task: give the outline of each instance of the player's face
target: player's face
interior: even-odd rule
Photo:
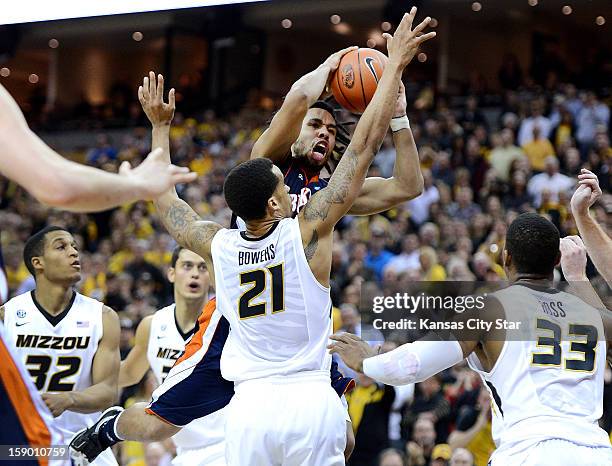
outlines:
[[[284,178],[282,173],[278,167],[274,165],[272,169],[273,172],[277,178],[279,180],[275,191],[272,196],[276,204],[280,217],[285,218],[291,217],[292,215],[291,199],[289,195],[289,187],[285,185]]]
[[[298,138],[292,147],[292,153],[294,157],[305,157],[310,165],[314,167],[320,168],[324,166],[333,151],[336,140],[336,123],[335,119],[328,111],[318,108],[309,109],[303,122],[300,134]]]
[[[210,277],[204,259],[190,250],[182,249],[179,254],[175,267],[168,270],[168,278],[170,282],[174,284],[175,292],[180,296],[186,299],[201,299],[208,293]]]
[[[73,284],[77,282],[81,279],[81,268],[79,254],[76,243],[71,234],[65,231],[53,231],[45,234],[43,255],[37,259],[42,267],[44,275],[49,281],[68,284]]]

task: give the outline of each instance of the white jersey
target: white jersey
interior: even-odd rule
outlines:
[[[321,285],[313,275],[304,253],[298,220],[286,218],[278,222],[262,237],[255,239],[238,230],[220,230],[213,239],[211,248],[215,274],[217,307],[230,324],[231,329],[221,357],[221,369],[224,379],[236,382],[265,377],[287,375],[307,371],[323,371],[329,375],[331,359],[326,347],[332,330],[330,290]]]
[[[32,291],[17,296],[4,304],[5,312],[5,327],[7,340],[28,370],[34,384],[40,393],[49,392],[82,391],[92,385],[92,366],[99,342],[103,335],[103,324],[102,319],[103,303],[75,292],[72,299],[64,311],[56,316],[52,316],[39,305]],[[100,412],[86,414],[66,411],[54,420],[66,440],[70,440],[76,432],[92,425],[100,416]],[[109,450],[98,458],[93,464],[117,464]]]
[[[147,359],[158,383],[161,384],[176,361],[183,353],[186,345],[193,333],[193,331],[183,334],[179,328],[175,316],[175,304],[171,305],[159,310],[153,315],[150,328],[150,332],[147,349]]]
[[[493,412],[493,437],[499,453],[520,444],[522,448],[550,439],[564,439],[580,445],[609,447],[610,441],[606,433],[597,425],[603,410],[603,390],[606,359],[606,344],[602,320],[598,311],[573,295],[553,289],[543,290],[520,284],[515,284],[494,294],[503,306],[508,322],[521,322],[521,330],[505,342],[500,356],[490,372],[486,372],[475,353],[468,357],[468,364],[480,374],[491,392]]]
[[[182,333],[178,326],[175,314],[175,303],[156,312],[152,318],[147,350],[147,358],[151,368],[157,380],[158,384],[162,384],[177,359],[184,353],[185,347],[194,332]],[[178,449],[177,456],[185,456],[185,450],[198,449],[198,453],[202,459],[210,457],[209,449],[213,450],[219,448],[223,451],[224,428],[225,410],[220,410],[205,417],[193,421],[184,427],[172,438]]]

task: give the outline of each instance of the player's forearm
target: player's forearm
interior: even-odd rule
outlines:
[[[378,152],[383,139],[388,129],[390,121],[394,111],[401,76],[403,68],[393,62],[389,61],[386,66],[382,76],[372,99],[358,122],[349,147],[358,153],[365,152],[372,155]]]
[[[423,176],[421,171],[419,155],[413,135],[410,128],[406,128],[393,133],[393,140],[396,151],[396,157],[393,172],[393,177],[396,195],[401,196],[401,203],[419,196],[423,192],[424,186]]]
[[[70,392],[71,405],[67,410],[80,413],[91,413],[103,410],[113,405],[117,400],[118,391],[116,386],[105,382],[93,385],[82,391]]]
[[[465,431],[460,431],[456,430],[451,433],[448,439],[448,443],[453,450],[457,448],[464,448],[476,435],[480,431],[482,427],[478,420],[477,420],[471,428]]]
[[[145,374],[147,369],[147,364],[143,365],[144,370],[137,365],[129,361],[129,354],[125,361],[122,361],[119,373],[118,384],[119,388],[123,388],[137,384],[142,378]]]
[[[163,152],[162,153],[162,158],[169,164],[171,164],[170,141],[170,124],[164,124],[162,125],[154,125],[152,128],[152,145],[151,150],[155,150],[157,148],[161,148]],[[176,194],[176,190],[174,186],[169,190],[169,194]]]
[[[586,247],[588,253],[598,271],[605,279],[608,285],[612,287],[612,240],[590,214],[575,214],[575,220],[581,237]]]

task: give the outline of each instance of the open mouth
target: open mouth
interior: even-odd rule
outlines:
[[[328,147],[327,143],[323,142],[319,142],[313,147],[312,151],[312,155],[313,159],[317,161],[321,161],[325,158],[328,148]]]
[[[75,262],[71,263],[71,266],[79,270],[81,269],[81,266],[79,261],[73,261]]]
[[[189,291],[194,292],[198,292],[201,288],[199,284],[197,283],[193,283],[193,282],[188,285],[188,287]]]

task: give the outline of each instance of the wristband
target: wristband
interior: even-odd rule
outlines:
[[[408,118],[405,114],[404,116],[392,118],[390,122],[390,127],[392,131],[394,133],[403,129],[410,129],[410,126]]]

